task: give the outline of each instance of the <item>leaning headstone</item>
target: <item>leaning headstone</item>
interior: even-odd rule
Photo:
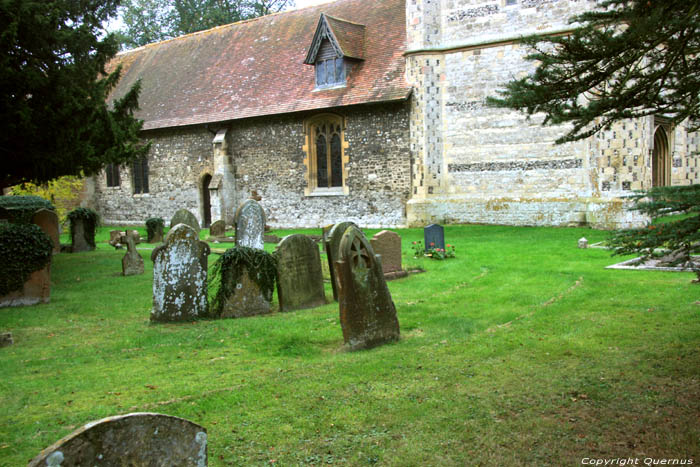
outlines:
[[[207,433],[205,428],[185,419],[156,413],[132,413],[124,415],[105,418],[85,425],[44,450],[29,463],[27,467],[54,466],[178,466],[207,467]]]
[[[0,333],[0,347],[4,347],[9,346],[14,344],[12,333],[8,332],[4,333]]]
[[[195,216],[191,212],[186,209],[179,209],[173,216],[170,223],[170,229],[174,228],[177,224],[185,224],[193,228],[198,235],[200,231],[200,226]]]
[[[264,249],[265,214],[260,204],[256,200],[249,199],[240,206],[235,216],[236,245],[259,249]]]
[[[209,246],[204,242],[200,241],[194,229],[184,224],[178,224],[166,234],[164,245],[160,245],[153,250],[151,257],[153,264],[153,308],[149,319],[154,322],[191,321],[206,316],[208,311],[207,288],[207,257],[210,252]]]
[[[333,225],[325,235],[324,246],[328,262],[334,300],[337,301],[338,297],[337,284],[335,276],[335,269],[334,264],[339,258],[338,251],[342,237],[346,229],[351,226],[357,226],[353,222],[347,221]]]
[[[122,274],[125,276],[144,274],[144,263],[143,259],[136,249],[133,236],[129,235],[125,235],[123,238],[127,246],[127,251],[125,255],[122,259]]]
[[[583,237],[578,240],[578,248],[583,249],[589,248],[588,247],[588,242],[586,238],[584,237]]]
[[[93,237],[92,245],[85,237],[84,220],[79,217],[71,220],[71,237],[72,241],[71,250],[74,253],[88,251],[92,251],[95,249]]]
[[[60,248],[59,231],[58,216],[54,211],[46,209],[39,209],[34,214],[32,218],[32,222],[41,228],[47,235],[50,239],[53,245],[53,253],[60,253]]]
[[[300,234],[295,234],[284,237],[274,251],[277,258],[277,284],[278,298],[280,311],[288,311],[319,306],[325,304],[325,297],[319,249],[316,243],[307,236]]]
[[[425,249],[445,249],[444,228],[440,225],[436,224],[432,224],[424,228],[424,235]]]
[[[397,233],[386,230],[382,230],[373,236],[370,240],[371,245],[375,253],[381,256],[382,267],[384,274],[402,272],[401,238]]]
[[[354,350],[373,347],[399,339],[399,325],[394,304],[383,274],[380,256],[375,254],[361,230],[355,226],[349,226],[342,237],[339,250],[340,259],[334,263],[338,283],[340,319],[345,344],[349,349]]]
[[[223,237],[225,236],[226,228],[225,222],[223,220],[219,220],[211,224],[210,229],[210,236],[215,237]]]

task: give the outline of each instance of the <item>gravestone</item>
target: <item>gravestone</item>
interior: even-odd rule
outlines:
[[[116,248],[120,247],[122,243],[122,238],[125,234],[126,233],[124,231],[114,230],[111,231],[110,232],[110,239],[108,243],[112,246]]]
[[[351,350],[370,348],[399,339],[399,325],[394,304],[383,274],[380,256],[375,254],[371,246],[360,229],[355,226],[349,226],[342,237],[339,250],[340,259],[334,263],[338,283],[340,319],[345,344]]]
[[[375,253],[380,255],[384,274],[402,272],[401,238],[397,233],[386,230],[382,230],[376,234],[370,239],[370,243]]]
[[[211,224],[210,229],[210,236],[215,237],[225,237],[226,230],[226,226],[224,221],[223,220],[219,220]]]
[[[8,332],[4,333],[0,333],[0,348],[3,347],[9,346],[14,344],[12,333]]]
[[[588,247],[588,242],[586,238],[584,237],[583,237],[578,240],[578,248],[583,249],[589,248]]]
[[[195,230],[184,224],[178,224],[166,234],[164,244],[157,246],[153,251],[151,257],[153,264],[153,308],[149,319],[154,322],[191,321],[206,316],[208,311],[207,288],[207,257],[210,252],[209,246],[204,242],[200,241]]]
[[[271,309],[270,304],[273,296],[266,296],[258,285],[250,278],[248,270],[244,265],[239,270],[238,278],[233,286],[234,291],[233,295],[225,298],[221,312],[218,317],[225,318],[238,318],[270,313]],[[230,283],[234,281],[234,274],[238,271],[231,271],[231,273],[222,277],[222,283]]]
[[[87,251],[93,251],[95,248],[85,237],[84,220],[79,217],[71,220],[71,252],[75,253]],[[94,245],[94,236],[92,242]]]
[[[207,467],[207,434],[206,429],[190,421],[176,417],[154,413],[132,413],[124,415],[105,418],[85,425],[44,450],[29,463],[27,467],[54,466],[176,466]]]
[[[334,224],[325,235],[324,246],[328,262],[334,300],[337,301],[338,299],[337,283],[335,277],[335,270],[334,265],[336,260],[339,259],[338,251],[341,239],[346,229],[351,226],[356,226],[356,224],[349,221]]]
[[[0,307],[11,306],[20,306],[31,305],[50,302],[50,292],[51,288],[50,275],[50,262],[42,269],[32,272],[27,279],[20,290],[16,290],[0,297]]]
[[[316,243],[310,238],[301,234],[295,234],[284,237],[274,251],[278,261],[277,272],[277,284],[278,298],[280,311],[288,311],[319,306],[325,304],[325,297],[319,249]]]
[[[170,223],[170,229],[174,228],[177,224],[185,224],[194,229],[198,236],[200,230],[200,226],[198,222],[196,217],[191,212],[186,209],[179,209],[173,216]]]
[[[132,235],[125,235],[123,238],[127,246],[127,251],[125,255],[122,259],[122,274],[125,276],[144,274],[144,262],[142,257],[136,250],[134,239]]]
[[[424,235],[425,249],[445,249],[444,228],[440,225],[436,224],[432,224],[424,228]]]
[[[236,241],[236,245],[259,249],[264,249],[265,214],[259,203],[255,200],[249,199],[240,206],[235,216]]]
[[[163,238],[164,234],[163,229],[163,225],[157,225],[153,231],[147,230],[147,243],[159,243],[163,242]]]
[[[61,252],[60,251],[59,227],[57,214],[53,211],[46,209],[39,209],[34,214],[32,218],[32,222],[41,228],[47,235],[50,239],[53,245],[53,254]]]

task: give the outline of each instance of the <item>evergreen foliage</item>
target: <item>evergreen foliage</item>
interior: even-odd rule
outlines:
[[[73,236],[75,222],[79,219],[83,220],[84,235],[84,239],[91,247],[95,247],[95,236],[96,230],[99,224],[99,215],[94,210],[80,207],[70,212],[67,216],[70,222],[71,239]]]
[[[216,314],[220,314],[227,298],[235,294],[237,284],[244,267],[248,272],[249,279],[260,287],[261,292],[266,300],[270,301],[273,295],[277,269],[277,259],[271,254],[266,251],[242,246],[235,246],[224,253],[213,266],[209,286],[210,290],[215,291],[212,303],[212,309]]]
[[[107,103],[108,95],[119,79],[120,69],[106,73],[106,63],[118,52],[118,43],[113,35],[104,35],[103,22],[116,13],[118,0],[2,0],[0,5],[0,120],[3,130],[0,136],[0,156],[4,170],[0,177],[0,189],[26,182],[43,183],[64,175],[92,175],[108,163],[125,163],[148,150],[137,142],[142,123],[132,116],[137,104],[139,85],[134,86],[122,99],[116,100],[111,108]]]
[[[32,273],[45,267],[51,261],[53,246],[51,240],[39,227],[33,224],[22,224],[0,223],[0,272],[0,297],[21,289]]]
[[[126,0],[120,10],[125,27],[117,33],[123,47],[132,48],[219,26],[257,17],[280,11],[294,5],[294,0]]]
[[[621,230],[614,233],[609,242],[611,246],[615,247],[615,254],[619,255],[628,254],[640,254],[640,262],[666,255],[671,251],[677,253],[676,258],[670,262],[670,266],[682,264],[694,268],[700,282],[700,265],[693,266],[690,256],[694,251],[700,250],[700,185],[689,186],[661,187],[654,188],[646,192],[639,192],[632,196],[634,203],[633,208],[649,216],[653,219],[676,215],[668,222],[662,222],[652,223],[643,228]]]
[[[27,195],[25,196],[0,196],[0,207],[4,208],[10,211],[12,216],[11,222],[16,223],[31,223],[32,217],[37,210],[44,209],[55,211],[55,207],[47,200],[41,197],[33,195]]]
[[[148,218],[145,223],[146,224],[147,234],[149,240],[153,238],[158,230],[158,229],[163,230],[165,226],[165,222],[163,218],[157,217]]]
[[[689,118],[690,132],[700,128],[700,0],[604,0],[599,3],[599,9],[572,17],[569,22],[581,24],[569,35],[527,38],[523,42],[535,49],[526,59],[540,63],[533,75],[509,82],[499,98],[489,97],[488,104],[525,111],[530,116],[536,113],[545,113],[544,125],[572,124],[572,129],[556,143],[583,139],[621,119],[663,114],[675,125]]]

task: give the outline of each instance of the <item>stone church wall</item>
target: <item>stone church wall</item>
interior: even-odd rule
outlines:
[[[410,193],[411,159],[409,144],[408,103],[402,102],[388,104],[331,109],[334,113],[345,117],[348,164],[348,195],[332,196],[304,196],[306,183],[304,120],[317,113],[308,113],[248,119],[217,125],[145,132],[144,139],[152,144],[149,155],[149,194],[133,194],[130,168],[121,167],[119,187],[107,187],[104,173],[95,178],[95,206],[106,224],[143,224],[147,218],[157,216],[169,220],[177,209],[186,208],[202,220],[201,180],[204,173],[214,174],[213,149],[212,142],[217,131],[227,127],[227,148],[234,174],[233,185],[219,188],[234,192],[231,197],[237,205],[249,198],[254,190],[262,198],[261,203],[268,217],[268,225],[275,227],[318,227],[348,219],[366,227],[397,227],[405,224],[405,205]]]

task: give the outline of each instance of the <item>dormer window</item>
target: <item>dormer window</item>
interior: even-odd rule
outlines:
[[[319,22],[310,48],[304,63],[315,66],[315,83],[317,89],[330,88],[344,86],[346,83],[350,62],[357,62],[364,59],[364,26],[340,19],[321,14]]]

